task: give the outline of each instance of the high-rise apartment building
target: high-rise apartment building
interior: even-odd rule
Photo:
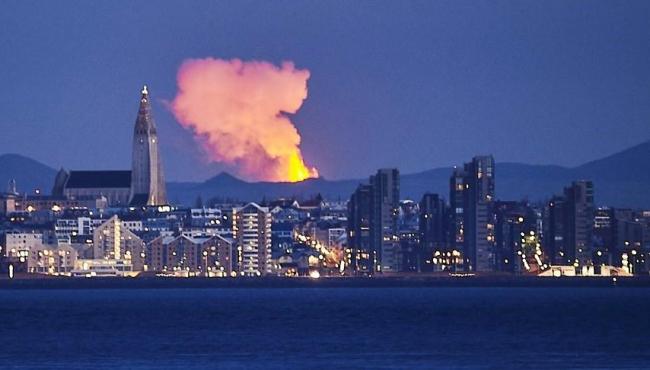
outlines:
[[[399,171],[396,169],[379,169],[376,174],[370,177],[370,183],[372,190],[371,227],[370,226],[371,238],[371,247],[377,255],[378,264],[377,269],[382,272],[396,272],[400,270],[401,256],[398,229],[400,182]]]
[[[463,170],[455,169],[450,180],[450,198],[453,215],[454,241],[457,247],[462,247],[465,271],[477,271],[482,272],[494,270],[494,227],[493,206],[495,194],[495,168],[493,156],[478,156],[473,158],[471,162],[465,163]]]
[[[571,186],[567,187],[564,191],[566,200],[568,216],[566,220],[567,232],[567,244],[568,248],[574,251],[577,262],[581,265],[585,265],[591,263],[593,229],[594,225],[594,190],[592,181],[574,181]]]
[[[237,267],[237,272],[243,276],[262,276],[272,273],[271,255],[272,235],[271,227],[272,223],[271,214],[267,207],[262,207],[255,203],[250,203],[245,206],[233,209],[233,235],[237,248],[237,258],[235,262]]]
[[[419,217],[419,232],[422,258],[421,261],[429,261],[429,263],[420,264],[421,269],[427,266],[431,266],[433,270],[438,266],[446,269],[448,265],[452,265],[452,257],[453,248],[451,226],[451,218],[452,214],[444,199],[437,194],[427,193],[423,195],[419,205],[420,214]],[[435,256],[441,258],[431,259]]]
[[[347,229],[349,262],[356,273],[370,274],[374,272],[400,272],[402,256],[398,229],[399,209],[399,173],[397,169],[379,169],[375,175],[370,176],[368,185],[360,185],[352,195],[348,205],[348,225]]]
[[[563,196],[555,196],[548,203],[545,210],[544,223],[544,234],[543,245],[550,263],[555,264],[582,266],[592,264],[593,260],[592,252],[594,221],[594,190],[592,181],[581,180],[572,182],[571,186],[565,187]]]
[[[372,186],[368,185],[359,185],[352,195],[348,204],[348,216],[347,233],[349,261],[352,270],[357,273],[364,274],[370,274],[374,271],[377,257],[371,247],[371,242],[370,227],[372,208]]]

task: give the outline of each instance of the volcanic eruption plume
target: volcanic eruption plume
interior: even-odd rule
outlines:
[[[172,112],[181,125],[192,130],[196,140],[201,143],[211,160],[235,166],[239,175],[252,180],[283,181],[299,181],[311,177],[319,177],[316,168],[310,168],[305,164],[300,148],[301,137],[288,115],[297,112],[307,95],[308,70],[296,69],[292,62],[284,62],[280,67],[265,61],[242,61],[238,59],[228,60],[206,58],[186,60],[180,68],[177,76],[178,92],[171,104]]]

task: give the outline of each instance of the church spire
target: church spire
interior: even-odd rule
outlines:
[[[143,134],[150,133],[156,133],[156,129],[151,112],[151,107],[149,102],[148,89],[147,85],[144,85],[141,91],[141,97],[139,109],[135,127],[135,132]]]
[[[139,109],[135,124],[134,132],[131,183],[131,196],[130,203],[133,205],[162,205],[166,204],[166,194],[164,178],[161,159],[157,139],[157,132],[150,106],[148,89],[145,84],[141,91],[141,97]]]

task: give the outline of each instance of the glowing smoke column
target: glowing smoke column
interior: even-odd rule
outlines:
[[[318,177],[316,168],[308,168],[304,162],[300,148],[301,137],[287,115],[295,113],[307,97],[307,82],[310,71],[298,69],[290,62],[285,62],[279,67],[267,62],[259,61],[245,62],[237,59],[229,60],[208,58],[186,60],[180,68],[177,76],[178,92],[170,106],[177,120],[185,127],[193,130],[197,140],[202,143],[211,160],[222,162],[237,166],[239,174],[248,179],[276,181],[298,181],[311,177]]]

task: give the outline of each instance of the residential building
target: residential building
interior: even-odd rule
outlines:
[[[372,186],[368,185],[359,185],[352,195],[348,204],[348,215],[347,236],[348,246],[346,263],[353,272],[360,274],[372,274],[375,270],[377,259],[376,253],[371,247],[371,236],[370,232],[372,207]]]
[[[233,255],[232,242],[218,235],[206,237],[190,237],[182,235],[175,237],[168,237],[160,236],[149,243],[148,248],[149,253],[148,262],[148,270],[166,272],[176,272],[188,274],[199,274],[203,276],[226,277],[232,275],[232,261]]]
[[[546,251],[550,264],[567,265],[572,265],[577,268],[583,266],[593,265],[593,237],[595,208],[594,207],[594,192],[592,181],[574,181],[570,186],[565,187],[563,196],[554,196],[545,207],[543,245]]]
[[[93,235],[93,259],[117,260],[124,261],[124,265],[131,265],[133,271],[141,271],[144,269],[145,249],[144,242],[137,236],[123,225],[120,219],[115,215],[99,226],[95,228]]]
[[[401,255],[398,231],[399,203],[399,196],[400,192],[399,184],[400,178],[398,169],[379,169],[375,175],[370,177],[370,183],[372,191],[372,203],[370,224],[371,246],[372,251],[376,254],[378,263],[377,270],[384,273],[400,271],[401,265]]]
[[[242,207],[234,208],[233,213],[233,238],[237,247],[237,258],[235,262],[237,267],[237,272],[243,276],[262,276],[272,273],[271,252],[271,238],[272,234],[271,229],[272,219],[270,211],[267,207],[262,207],[255,203],[250,203]]]
[[[424,268],[427,270],[433,270],[440,266],[448,265],[442,262],[439,266],[436,259],[436,267],[432,262],[432,258],[437,251],[441,255],[453,251],[453,244],[450,239],[452,234],[450,228],[451,224],[450,211],[446,204],[444,199],[437,194],[429,193],[425,193],[422,198],[419,204],[419,236],[422,252],[421,260],[428,261],[430,268]],[[420,269],[427,266],[420,263]]]
[[[453,222],[456,247],[462,247],[462,252],[465,270],[469,272],[483,272],[494,271],[495,266],[494,253],[494,228],[493,209],[495,197],[495,171],[494,158],[490,156],[478,156],[473,158],[471,162],[465,163],[463,170],[455,169],[450,180],[450,194],[451,206],[454,213]]]

